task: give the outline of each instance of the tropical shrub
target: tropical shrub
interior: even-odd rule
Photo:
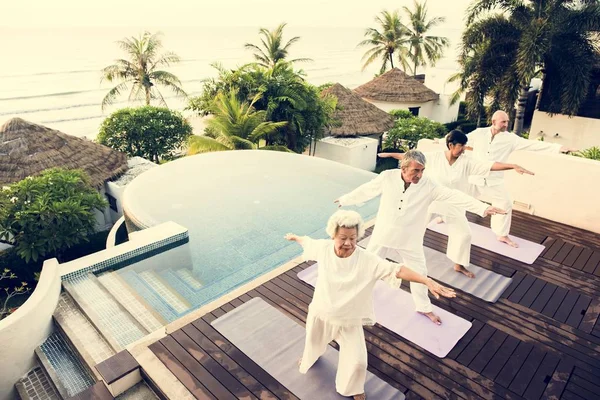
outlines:
[[[179,112],[160,107],[145,106],[137,108],[123,108],[113,113],[103,121],[97,139],[99,143],[125,153],[130,156],[139,156],[158,163],[162,160],[171,160],[186,142],[192,133],[192,127]]]

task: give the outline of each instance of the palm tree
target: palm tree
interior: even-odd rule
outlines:
[[[514,132],[518,134],[522,132],[526,99],[532,77],[541,76],[544,83],[552,81],[552,85],[542,85],[550,100],[546,111],[574,115],[585,98],[590,84],[591,72],[598,49],[591,32],[600,31],[600,6],[597,0],[550,0],[544,1],[478,0],[469,8],[467,18],[468,27],[463,36],[461,59],[473,56],[474,49],[482,53],[475,57],[481,60],[476,74],[468,73],[463,77],[468,87],[479,80],[477,75],[488,74],[493,87],[483,89],[482,94],[489,96],[508,110],[512,110],[516,100],[517,104]],[[476,47],[477,41],[484,41],[488,45]],[[494,9],[500,13],[489,15]]]
[[[408,53],[406,32],[406,27],[401,23],[399,15],[397,11],[390,12],[385,10],[374,19],[379,25],[381,29],[371,28],[367,28],[364,35],[368,38],[359,43],[359,46],[370,46],[361,59],[364,61],[362,69],[363,71],[371,64],[379,59],[382,63],[380,73],[385,72],[389,63],[391,68],[394,69],[394,54],[397,53],[402,69],[406,71],[408,68]]]
[[[152,34],[145,32],[137,38],[133,37],[116,42],[127,55],[129,59],[117,59],[116,63],[107,67],[102,70],[103,77],[101,81],[105,79],[110,82],[121,81],[118,85],[111,89],[102,101],[102,109],[111,104],[122,92],[130,89],[129,100],[144,100],[146,105],[150,105],[151,99],[158,99],[161,105],[166,105],[165,99],[155,86],[155,84],[161,85],[170,89],[178,96],[187,97],[186,93],[181,87],[180,81],[174,74],[157,69],[180,61],[179,57],[170,51],[159,55],[162,45],[159,33]]]
[[[270,31],[265,28],[260,28],[259,33],[262,47],[249,43],[245,43],[245,48],[254,51],[254,57],[257,63],[267,68],[273,67],[278,61],[287,59],[289,50],[290,47],[298,41],[300,37],[296,36],[283,45],[283,30],[287,23],[282,23],[272,31]],[[310,58],[298,58],[300,59],[287,60],[289,63],[312,61]]]
[[[412,62],[413,68],[413,76],[416,75],[418,66],[434,65],[443,55],[444,49],[449,46],[449,42],[448,38],[439,36],[432,36],[427,34],[429,31],[445,21],[445,17],[437,17],[427,20],[427,13],[426,2],[420,3],[414,0],[414,9],[412,11],[405,6],[403,8],[408,17],[409,24],[405,26],[409,47],[409,57]]]
[[[208,121],[208,134],[204,136],[194,136],[189,140],[188,156],[204,152],[241,149],[254,149],[259,147],[259,143],[262,138],[287,124],[287,122],[277,122],[265,121],[267,115],[266,111],[255,111],[254,104],[262,97],[258,93],[251,102],[239,101],[237,90],[232,90],[227,93],[220,92],[214,100],[212,113],[214,117]]]

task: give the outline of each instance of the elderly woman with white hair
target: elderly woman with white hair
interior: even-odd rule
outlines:
[[[304,352],[299,366],[301,373],[306,373],[319,357],[324,354],[330,341],[335,340],[339,346],[339,359],[336,380],[336,389],[342,396],[353,396],[355,400],[366,398],[364,392],[367,364],[367,352],[363,329],[363,325],[375,325],[372,293],[377,280],[383,280],[397,289],[403,279],[410,282],[417,282],[425,285],[434,296],[455,297],[454,291],[441,285],[430,279],[413,271],[405,265],[389,262],[372,253],[357,247],[357,242],[364,234],[363,220],[356,211],[339,210],[330,217],[326,230],[331,239],[318,240],[305,236],[301,237],[290,233],[285,236],[286,240],[295,241],[304,248],[304,260],[316,260],[318,264],[318,276],[313,297],[309,307],[306,325],[306,339]]]

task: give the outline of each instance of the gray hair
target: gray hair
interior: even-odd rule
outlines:
[[[403,158],[400,164],[400,168],[404,168],[408,166],[413,161],[414,161],[424,166],[425,166],[426,162],[426,158],[424,154],[420,151],[416,150],[409,150],[409,151],[405,153]]]
[[[326,233],[332,238],[334,238],[337,232],[340,227],[349,228],[356,228],[357,232],[357,239],[359,239],[363,236],[365,232],[364,223],[362,218],[359,213],[355,211],[345,210],[338,210],[330,217],[327,223],[326,229]]]

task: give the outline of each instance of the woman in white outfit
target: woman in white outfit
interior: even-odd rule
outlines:
[[[468,138],[461,130],[453,130],[445,137],[446,151],[424,152],[428,163],[424,174],[441,185],[471,195],[473,194],[473,188],[469,181],[469,176],[479,176],[485,178],[493,171],[515,170],[518,174],[534,174],[518,165],[488,161],[482,161],[464,154]],[[434,201],[429,208],[429,213],[443,216],[438,222],[446,222],[448,226],[448,242],[446,255],[454,264],[454,270],[472,278],[476,276],[466,268],[470,262],[471,238],[471,231],[464,209],[442,201]],[[399,153],[379,153],[380,158],[391,157],[401,160],[404,154]]]
[[[454,291],[439,284],[427,277],[416,273],[404,265],[390,262],[360,248],[356,244],[364,233],[363,221],[359,214],[353,211],[339,210],[329,218],[326,230],[332,240],[316,240],[306,236],[301,237],[294,234],[287,234],[285,238],[300,244],[304,248],[303,259],[308,260],[316,260],[318,264],[318,276],[313,297],[309,307],[306,325],[306,339],[304,352],[299,367],[301,373],[306,373],[309,369],[326,350],[329,342],[334,339],[339,345],[339,359],[336,377],[336,391],[343,396],[353,396],[355,400],[366,398],[364,388],[367,366],[367,352],[363,329],[363,325],[375,325],[375,319],[373,305],[373,289],[377,280],[382,280],[398,289],[402,279],[426,285],[434,296],[455,297]]]

